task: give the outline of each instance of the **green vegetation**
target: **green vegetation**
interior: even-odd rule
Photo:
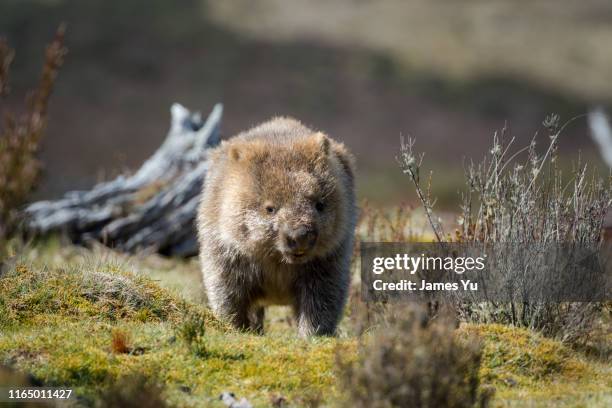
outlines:
[[[323,392],[333,399],[338,392],[334,385],[333,363],[337,340],[321,339],[310,341],[298,339],[289,332],[282,336],[266,337],[237,333],[214,319],[206,308],[183,299],[171,289],[162,288],[150,278],[134,274],[134,269],[117,259],[99,262],[86,259],[93,255],[84,250],[75,249],[65,258],[49,259],[58,249],[53,244],[51,249],[34,250],[8,270],[0,280],[1,307],[0,363],[30,373],[45,384],[74,387],[85,403],[91,403],[108,388],[138,375],[153,379],[155,383],[163,385],[163,394],[171,404],[194,406],[204,401],[213,402],[222,391],[230,390],[246,397],[252,402],[265,407],[272,393],[278,393],[294,401],[304,398],[314,398]]]
[[[459,328],[458,335],[474,335],[482,339],[484,346],[481,370],[481,378],[484,383],[495,385],[495,405],[504,406],[565,406],[569,407],[580,406],[608,406],[612,400],[612,382],[610,375],[612,371],[609,363],[590,359],[557,341],[546,338],[529,330],[500,325],[473,325],[469,324]]]
[[[260,336],[236,332],[214,318],[199,300],[194,301],[190,294],[200,286],[197,261],[174,261],[152,256],[130,258],[99,247],[92,250],[61,246],[56,241],[33,246],[0,277],[0,364],[31,375],[41,383],[74,387],[82,404],[91,405],[130,400],[130,390],[145,386],[171,406],[223,406],[216,400],[222,391],[231,391],[258,406],[269,406],[273,397],[283,396],[292,407],[320,403],[336,406],[346,401],[336,366],[339,356],[344,361],[356,361],[359,348],[358,338],[348,334],[357,317],[345,318],[341,337],[303,340],[296,337],[285,309],[274,308],[267,321],[268,335]],[[496,388],[492,406],[521,406],[528,403],[545,406],[552,400],[559,406],[607,406],[612,399],[609,364],[595,360],[556,341],[527,330],[498,325],[480,325],[466,324],[455,332],[458,339],[480,338],[483,344],[480,383]],[[162,273],[166,274],[163,280],[151,279]],[[375,344],[376,337],[365,335]]]

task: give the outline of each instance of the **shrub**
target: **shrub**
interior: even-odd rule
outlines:
[[[42,73],[38,86],[26,99],[26,108],[24,113],[18,114],[2,107],[4,121],[0,130],[0,247],[0,251],[4,251],[3,241],[16,232],[18,221],[17,210],[23,204],[35,185],[40,173],[40,164],[37,158],[38,148],[46,126],[48,104],[58,72],[63,62],[66,50],[63,44],[64,40],[64,29],[61,25],[56,34],[54,40],[47,46]],[[9,93],[9,69],[15,52],[8,46],[6,39],[0,38],[0,101]],[[0,260],[7,254],[0,253]]]
[[[480,343],[471,338],[460,340],[455,337],[452,324],[445,319],[439,318],[429,321],[425,312],[417,309],[408,310],[396,308],[384,315],[387,321],[371,335],[364,338],[357,361],[348,361],[340,353],[339,362],[340,377],[347,392],[346,406],[357,407],[464,407],[487,406],[491,393],[480,388],[479,371],[482,351]]]
[[[579,163],[567,178],[559,168],[557,152],[558,140],[564,128],[577,117],[560,126],[558,116],[552,115],[545,120],[544,125],[549,131],[549,144],[543,156],[537,153],[535,137],[528,146],[512,153],[514,138],[509,138],[504,129],[493,137],[493,146],[481,163],[468,165],[465,172],[466,188],[462,195],[461,214],[454,238],[444,233],[433,214],[432,201],[420,188],[419,171],[422,159],[415,156],[412,151],[414,141],[403,142],[399,161],[403,170],[412,180],[438,241],[454,241],[487,245],[503,243],[518,244],[526,250],[522,254],[525,259],[536,259],[539,250],[544,245],[574,244],[577,251],[582,247],[597,249],[603,244],[602,231],[606,211],[612,203],[612,178],[606,182],[595,175],[589,176],[586,164]],[[551,303],[532,301],[520,301],[500,303],[490,298],[488,302],[462,304],[457,307],[464,318],[469,321],[508,324],[540,330],[545,334],[567,341],[576,341],[585,337],[589,332],[602,307],[601,303]],[[526,289],[530,283],[520,279],[519,272],[510,284],[520,293],[522,288]],[[527,160],[519,161],[523,154]]]

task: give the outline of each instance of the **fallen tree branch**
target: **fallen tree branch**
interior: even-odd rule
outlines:
[[[152,249],[167,255],[188,256],[197,254],[197,242],[194,222],[201,186],[208,168],[207,158],[208,150],[219,143],[222,106],[217,104],[204,123],[199,113],[192,113],[181,105],[175,103],[171,108],[171,125],[166,139],[157,151],[131,176],[122,175],[111,181],[98,184],[88,191],[75,191],[66,193],[62,199],[55,201],[43,201],[32,204],[25,209],[25,229],[30,235],[39,236],[60,232],[66,234],[74,243],[85,243],[92,240],[99,241],[121,250],[132,252],[143,249]]]

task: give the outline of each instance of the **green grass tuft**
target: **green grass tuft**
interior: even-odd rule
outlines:
[[[0,291],[4,294],[1,306],[3,312],[0,318],[1,325],[21,324],[39,324],[41,316],[53,315],[67,318],[80,319],[84,317],[91,317],[102,320],[117,321],[122,319],[146,321],[152,320],[159,321],[177,318],[180,301],[148,279],[108,266],[101,269],[90,269],[82,265],[69,266],[65,268],[54,269],[37,267],[33,265],[19,263],[5,274],[0,281]]]

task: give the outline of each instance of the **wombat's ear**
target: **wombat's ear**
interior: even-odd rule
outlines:
[[[226,151],[229,159],[236,162],[241,161],[247,158],[249,151],[251,150],[240,141],[223,141],[222,144],[226,144]]]
[[[334,143],[332,148],[333,152],[340,162],[345,172],[350,180],[354,180],[355,168],[355,158],[342,143]]]
[[[229,146],[228,151],[228,155],[231,160],[235,161],[239,161],[241,158],[242,154],[241,149],[239,145],[234,144]]]
[[[268,154],[265,144],[260,141],[243,142],[239,141],[228,142],[227,151],[229,159],[234,162],[240,162],[259,161],[265,159]]]
[[[320,152],[322,152],[324,156],[328,156],[329,154],[330,148],[330,144],[331,144],[330,140],[325,134],[321,132],[318,132],[313,135],[315,142],[319,148]]]

